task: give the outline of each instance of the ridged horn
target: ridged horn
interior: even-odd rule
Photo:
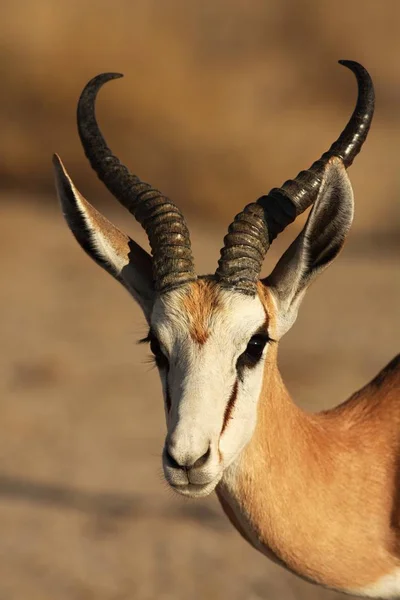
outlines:
[[[356,106],[350,119],[340,136],[322,156],[308,170],[300,172],[295,179],[286,181],[281,188],[273,188],[268,195],[260,197],[257,201],[246,206],[243,211],[236,216],[225,237],[216,275],[222,285],[250,295],[256,294],[256,286],[267,250],[274,239],[281,232],[316,200],[321,184],[323,172],[330,157],[339,157],[346,168],[350,166],[361,148],[367,136],[373,118],[375,97],[372,80],[366,69],[357,62],[344,60],[338,62],[349,69],[355,74],[358,85],[358,96]]]
[[[93,78],[85,87],[78,102],[77,119],[80,138],[87,158],[100,179],[119,202],[130,211],[143,227],[148,236],[153,257],[153,273],[155,289],[162,293],[196,279],[189,232],[182,213],[173,203],[160,192],[131,173],[110,150],[99,128],[95,114],[95,103],[98,92],[104,83],[123,76],[117,73],[104,73]]]

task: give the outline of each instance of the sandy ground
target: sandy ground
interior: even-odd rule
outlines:
[[[147,350],[135,343],[145,332],[144,321],[132,300],[115,282],[91,262],[73,240],[55,206],[30,199],[28,203],[16,198],[1,205],[0,242],[2,261],[0,391],[0,600],[218,600],[338,599],[343,596],[309,585],[280,569],[248,546],[230,526],[214,497],[203,501],[185,501],[168,490],[161,477],[160,456],[164,434],[163,411],[157,372],[145,364]],[[302,406],[317,410],[339,402],[377,373],[397,351],[399,284],[393,252],[385,243],[372,244],[359,239],[350,241],[340,259],[310,290],[295,328],[282,343],[281,366],[291,392]],[[199,270],[214,269],[224,230],[191,221]],[[130,227],[138,241],[144,239],[135,224]]]

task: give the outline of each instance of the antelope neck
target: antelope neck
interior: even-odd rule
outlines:
[[[356,397],[335,409],[315,415],[304,412],[293,403],[283,383],[276,365],[276,355],[266,364],[263,388],[259,401],[257,425],[251,440],[238,459],[226,472],[217,490],[223,508],[235,527],[254,547],[303,578],[343,591],[355,591],[371,584],[388,572],[388,566],[395,568],[400,564],[389,551],[395,540],[387,537],[388,523],[391,513],[394,484],[389,475],[392,471],[390,453],[383,454],[382,439],[377,431],[372,440],[370,424],[368,433],[357,416],[359,408]],[[387,551],[381,545],[386,537]]]

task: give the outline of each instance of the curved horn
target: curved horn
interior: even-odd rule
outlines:
[[[315,201],[319,191],[325,166],[331,157],[339,157],[346,168],[351,165],[355,157],[360,151],[369,131],[374,111],[374,89],[370,75],[362,65],[353,61],[342,60],[338,62],[350,69],[356,75],[358,86],[358,96],[356,106],[352,115],[344,130],[327,152],[306,171],[301,171],[295,179],[286,181],[281,188],[274,188],[265,196],[260,197],[257,201],[246,206],[243,211],[236,216],[225,237],[216,275],[222,285],[234,288],[241,292],[252,295],[256,294],[256,286],[266,253],[271,243],[280,232]]]
[[[136,175],[131,174],[128,170],[113,154],[103,138],[95,117],[95,103],[98,90],[108,81],[122,77],[119,73],[105,73],[93,78],[85,87],[78,102],[77,119],[80,138],[87,158],[100,179],[121,204],[129,210],[144,228],[148,236],[153,256],[153,273],[155,288],[161,293],[196,279],[189,232],[182,214],[173,203],[150,185],[141,181]]]

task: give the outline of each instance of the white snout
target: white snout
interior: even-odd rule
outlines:
[[[220,463],[218,449],[213,447],[212,444],[203,445],[200,451],[200,446],[192,448],[187,447],[183,450],[184,446],[173,443],[167,438],[163,453],[163,469],[166,480],[175,491],[186,496],[197,498],[206,496],[212,492],[222,477],[223,467]]]

